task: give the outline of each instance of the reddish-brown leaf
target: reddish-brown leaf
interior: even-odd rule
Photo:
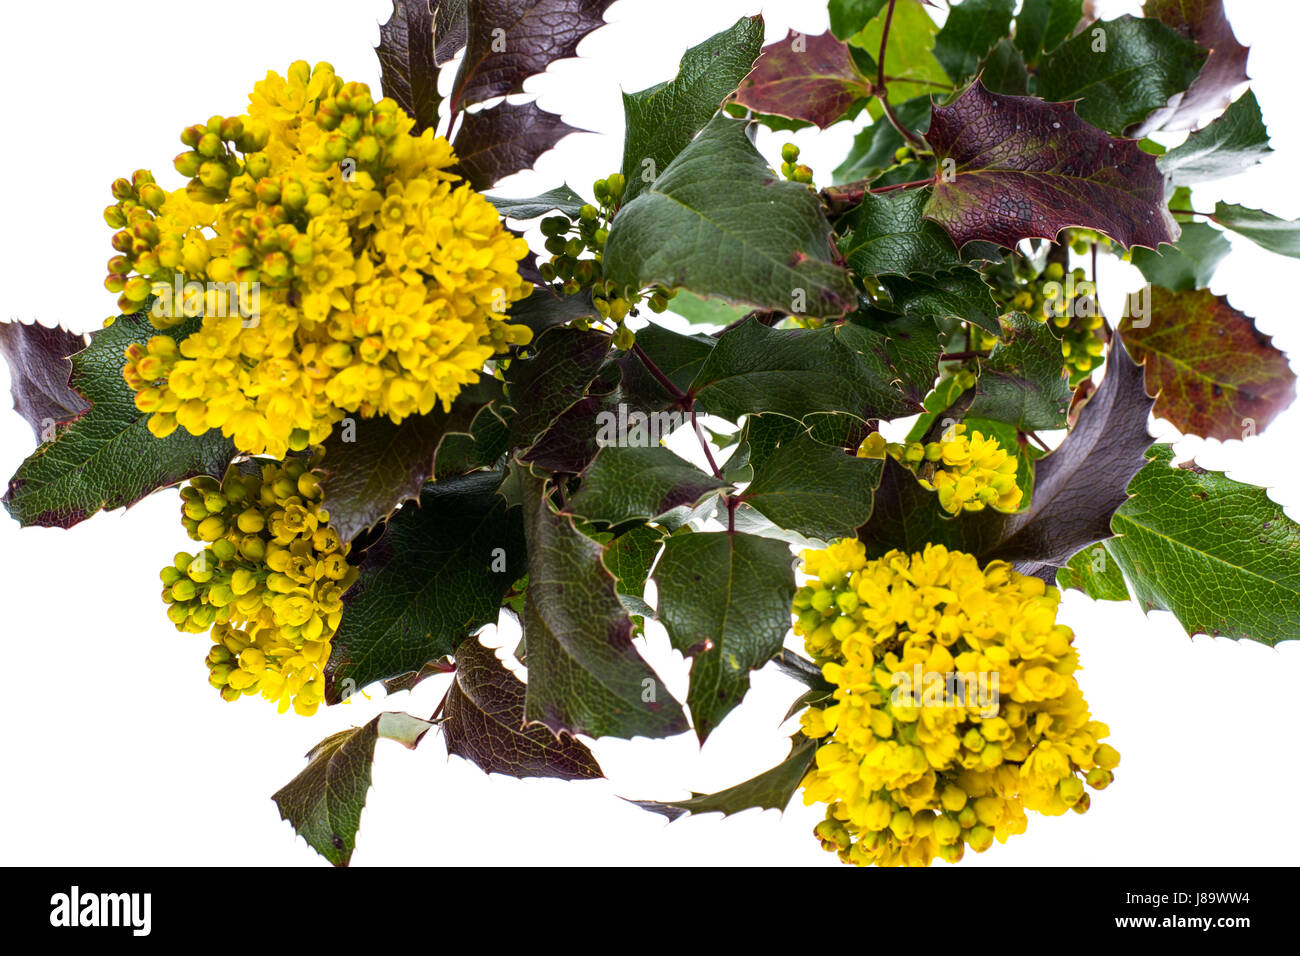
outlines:
[[[53,425],[74,420],[89,408],[89,403],[68,384],[73,368],[67,357],[86,348],[85,337],[59,327],[49,328],[34,323],[0,322],[0,353],[9,365],[14,408],[31,426],[40,442],[53,438]]]
[[[1144,15],[1158,19],[1211,52],[1189,89],[1175,103],[1151,115],[1133,135],[1141,136],[1154,129],[1180,130],[1194,128],[1206,115],[1223,109],[1230,103],[1234,89],[1249,79],[1245,70],[1249,49],[1237,40],[1226,17],[1222,0],[1145,0]]]
[[[1138,359],[1145,357],[1148,392],[1159,391],[1154,410],[1185,433],[1224,440],[1237,439],[1260,431],[1294,400],[1296,378],[1285,355],[1272,345],[1270,338],[1259,331],[1250,317],[1230,306],[1225,298],[1204,290],[1176,292],[1153,286],[1147,325],[1140,327],[1131,319],[1124,323],[1125,340]]]
[[[1164,203],[1164,179],[1152,156],[1141,151],[1135,141],[1115,138],[1077,117],[1073,103],[1049,103],[1033,97],[999,95],[988,90],[977,80],[951,106],[934,106],[927,138],[939,160],[935,185],[924,214],[944,227],[959,247],[970,241],[987,240],[1009,247],[1030,236],[1055,240],[1061,229],[1073,226],[1096,230],[1127,247],[1137,245],[1151,248],[1177,240],[1179,230]]]
[[[765,47],[754,68],[740,84],[736,99],[738,103],[758,113],[776,115],[813,123],[823,129],[840,119],[858,100],[872,95],[873,85],[857,68],[846,45],[829,32],[812,37],[792,31],[786,38]]]

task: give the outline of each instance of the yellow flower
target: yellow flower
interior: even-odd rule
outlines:
[[[981,568],[974,556],[932,545],[913,555],[895,551],[870,561],[860,540],[848,539],[801,554],[808,581],[794,598],[795,628],[834,689],[830,699],[800,716],[805,734],[822,742],[803,784],[805,801],[827,803],[827,818],[815,831],[825,847],[857,865],[927,865],[936,858],[957,862],[967,845],[978,852],[1025,830],[1027,809],[1050,815],[1088,808],[1083,782],[1099,790],[1108,784],[1119,753],[1099,740],[1110,733],[1105,725],[1092,720],[1074,676],[1078,666],[1070,629],[1055,622],[1059,591],[996,560]]]
[[[180,137],[189,150],[176,158],[177,171],[192,178],[186,187],[167,193],[143,170],[113,184],[115,203],[104,216],[117,231],[106,286],[117,293],[122,310],[136,312],[156,290],[150,321],[164,332],[197,317],[201,326],[181,342],[180,355],[192,364],[176,369],[175,341],[127,356],[123,372],[157,436],[181,426],[196,434],[218,427],[241,451],[280,458],[328,436],[334,424],[350,413],[401,419],[449,405],[491,357],[531,338],[527,327],[508,325],[507,308],[532,291],[517,269],[528,245],[505,229],[494,207],[450,170],[457,161],[448,142],[429,131],[412,137],[413,121],[389,98],[374,102],[366,85],[342,82],[327,63],[312,68],[300,60],[282,77],[272,72],[254,86],[247,114],[188,127]]]
[[[923,486],[937,493],[940,505],[951,514],[991,507],[996,510],[1010,512],[1020,507],[1024,492],[1016,483],[1018,460],[994,439],[976,430],[968,436],[964,424],[950,426],[938,442],[886,445],[877,432],[868,436],[858,450],[858,457],[883,457],[886,453],[918,474],[918,479]]]
[[[197,556],[182,552],[161,574],[169,618],[181,631],[200,632],[210,629],[214,645],[207,656],[211,683],[227,701],[256,693],[279,704],[279,710],[311,715],[323,700],[323,672],[342,613],[341,595],[357,579],[358,570],[347,561],[349,548],[328,525],[318,480],[306,463],[298,460],[263,465],[260,474],[248,474],[233,465],[222,482],[198,476],[182,488],[183,522],[190,537],[209,543]]]

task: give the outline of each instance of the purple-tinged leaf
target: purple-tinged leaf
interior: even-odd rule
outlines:
[[[738,103],[758,113],[775,115],[810,122],[824,129],[842,118],[856,102],[872,95],[873,85],[858,69],[846,45],[829,32],[812,37],[792,31],[786,38],[765,47],[754,68],[740,84],[736,97]]]
[[[68,384],[73,369],[68,357],[86,348],[86,337],[59,327],[50,328],[37,324],[0,322],[0,351],[9,366],[14,410],[30,424],[40,443],[54,438],[54,426],[72,421],[89,408],[89,402]]]
[[[1235,88],[1249,79],[1245,70],[1249,49],[1237,40],[1227,19],[1222,0],[1145,0],[1144,15],[1159,20],[1210,52],[1200,72],[1190,87],[1177,101],[1153,114],[1134,134],[1139,136],[1156,129],[1182,130],[1196,127],[1205,116],[1228,106]]]
[[[518,104],[504,102],[493,108],[467,113],[453,143],[461,171],[476,190],[483,190],[512,174],[532,167],[538,158],[566,136],[580,130],[565,123],[559,115],[543,111],[533,102]]]

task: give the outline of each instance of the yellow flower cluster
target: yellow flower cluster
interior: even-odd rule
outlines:
[[[257,693],[278,703],[282,713],[291,705],[298,714],[312,715],[324,697],[323,669],[342,614],[341,596],[357,578],[358,570],[347,562],[349,548],[328,525],[329,514],[319,506],[322,495],[317,476],[304,461],[295,459],[283,464],[263,464],[260,476],[232,467],[220,483],[203,475],[181,488],[183,522],[191,538],[207,544],[198,554],[178,553],[172,565],[161,570],[169,617],[179,630],[198,633],[211,629],[214,645],[207,657],[211,683],[226,701]]]
[[[166,436],[180,425],[196,435],[217,427],[243,451],[277,457],[322,441],[346,413],[401,419],[449,403],[493,355],[531,338],[529,329],[506,323],[508,308],[533,288],[517,271],[528,245],[504,228],[494,207],[450,170],[457,163],[449,143],[429,130],[412,137],[413,121],[390,98],[374,103],[365,84],[343,83],[324,62],[313,69],[300,60],[282,77],[272,72],[254,87],[247,116],[212,118],[183,132],[176,169],[193,180],[184,188],[165,193],[146,170],[115,182],[106,220],[117,229],[107,283],[125,313],[138,311],[153,293],[151,320],[162,331],[202,315],[200,329],[179,341],[161,334],[127,356],[124,374],[155,435]]]
[[[977,430],[967,436],[965,424],[957,424],[950,427],[938,442],[887,443],[878,432],[870,434],[858,448],[858,457],[882,459],[886,453],[917,473],[919,482],[926,488],[937,492],[941,506],[950,513],[981,510],[988,506],[1000,511],[1015,511],[1022,501],[1023,491],[1016,483],[1018,459],[1007,452],[996,439]]]
[[[805,803],[827,802],[827,818],[815,828],[824,846],[855,865],[927,865],[936,858],[956,863],[968,845],[978,852],[1025,829],[1027,808],[1050,816],[1089,808],[1084,782],[1098,790],[1108,785],[1120,754],[1101,741],[1110,731],[1092,719],[1074,676],[1078,663],[1070,628],[1055,623],[1059,592],[997,560],[982,569],[973,556],[934,545],[910,555],[895,551],[868,561],[861,541],[849,539],[801,555],[810,580],[794,597],[795,628],[834,689],[832,696],[803,713],[803,732],[823,742],[803,783]]]

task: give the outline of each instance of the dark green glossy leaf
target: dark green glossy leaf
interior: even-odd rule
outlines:
[[[969,410],[970,415],[1009,423],[1024,431],[1056,429],[1065,427],[1071,392],[1065,376],[1060,342],[1050,331],[1047,323],[1038,321],[1022,313],[1011,313],[1003,318],[1003,336],[988,357],[981,360],[981,369],[974,401]]]
[[[855,457],[841,448],[823,444],[801,431],[784,442],[754,470],[753,480],[743,494],[743,500],[781,528],[795,531],[807,537],[826,540],[849,535],[871,515],[874,488],[879,483],[882,461]]]
[[[529,220],[544,216],[556,211],[561,212],[573,219],[577,218],[586,200],[565,184],[537,196],[519,199],[495,196],[485,196],[502,216],[520,220]]]
[[[1277,254],[1300,259],[1300,220],[1285,220],[1258,209],[1218,202],[1213,215],[1214,222],[1250,239],[1262,247]]]
[[[652,519],[678,507],[693,508],[709,495],[728,486],[726,482],[706,473],[665,447],[656,444],[646,447],[606,447],[601,449],[583,475],[581,488],[569,501],[565,512],[593,521],[614,525],[636,519]]]
[[[951,79],[960,82],[978,71],[979,65],[995,44],[1009,35],[1015,0],[964,0],[959,4],[952,6],[943,26],[935,38],[934,55]]]
[[[1272,151],[1258,102],[1253,92],[1249,90],[1228,107],[1224,114],[1202,129],[1192,132],[1185,141],[1159,158],[1156,162],[1175,186],[1185,186],[1239,174],[1260,162]]]

